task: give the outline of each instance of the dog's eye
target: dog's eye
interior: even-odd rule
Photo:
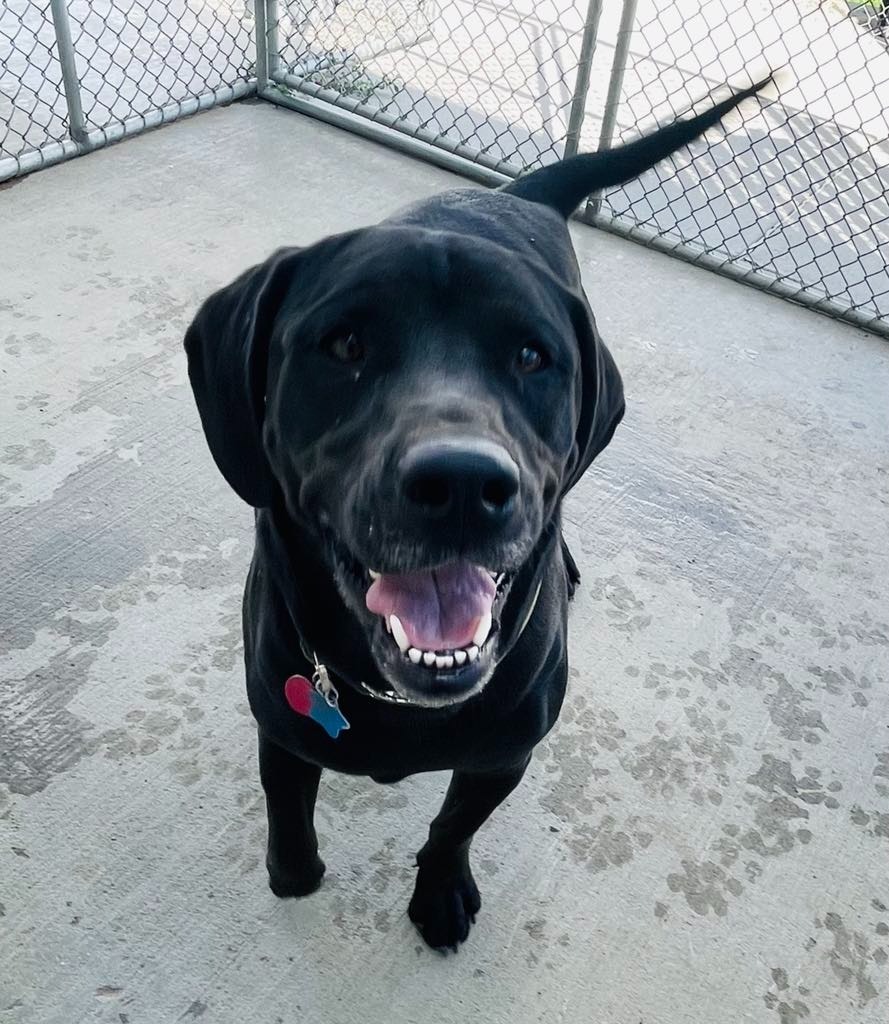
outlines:
[[[545,353],[540,349],[532,345],[526,345],[519,352],[516,359],[517,368],[521,374],[529,374],[534,373],[542,369],[546,366],[548,361]]]
[[[327,337],[323,344],[325,351],[333,358],[339,362],[346,363],[354,363],[363,359],[365,353],[363,344],[352,331],[343,331]]]

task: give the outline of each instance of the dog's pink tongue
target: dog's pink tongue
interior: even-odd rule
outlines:
[[[485,570],[466,562],[455,562],[434,570],[399,574],[383,574],[371,584],[366,596],[366,605],[371,612],[383,616],[396,615],[401,622],[411,646],[425,651],[448,650],[464,647],[470,643],[481,618],[491,611],[496,590],[494,582]]]

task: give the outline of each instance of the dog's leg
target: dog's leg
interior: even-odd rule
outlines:
[[[561,549],[567,577],[567,587],[569,600],[574,596],[577,586],[580,582],[581,576],[579,569],[569,549],[563,535],[561,538]]]
[[[408,912],[426,942],[434,948],[456,948],[467,936],[482,902],[469,865],[469,849],[474,834],[496,808],[519,783],[527,767],[527,762],[504,774],[483,775],[454,772],[442,809],[430,826],[429,838],[417,856],[418,871],[415,888]]]
[[[322,769],[287,752],[260,733],[259,742],[260,777],[266,799],[268,826],[267,866],[271,891],[278,897],[296,897],[308,895],[319,888],[326,867],[318,855],[317,838],[313,821],[315,803]]]

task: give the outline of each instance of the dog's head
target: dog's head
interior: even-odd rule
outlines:
[[[481,689],[522,628],[521,615],[502,628],[512,588],[550,533],[562,498],[609,441],[625,409],[620,375],[596,330],[571,246],[565,218],[585,195],[615,178],[602,173],[603,154],[591,154],[532,174],[497,193],[462,189],[430,200],[372,227],[325,239],[307,248],[282,250],[206,301],[185,338],[191,381],[211,452],[228,482],[244,500],[257,507],[278,506],[315,541],[345,607],[343,613],[357,617],[379,673],[400,697],[429,706],[460,702]],[[689,139],[705,128],[696,120],[681,123]],[[527,608],[535,595],[520,593],[511,602]],[[640,173],[625,162],[618,179]],[[688,140],[670,139],[668,152]]]
[[[464,191],[438,197],[384,223],[276,254],[206,302],[186,336],[191,378],[211,451],[226,478],[242,498],[256,507],[283,501],[291,518],[313,534],[350,614],[361,620],[376,664],[396,693],[424,703],[452,702],[480,689],[513,639],[500,632],[500,615],[517,573],[532,555],[565,492],[609,440],[624,408],[620,376],[598,335],[580,283],[564,220],[549,209],[509,195]]]

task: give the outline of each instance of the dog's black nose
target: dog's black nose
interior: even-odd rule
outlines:
[[[496,526],[505,522],[513,512],[519,487],[519,473],[517,465],[504,448],[493,442],[470,437],[420,442],[410,448],[401,460],[399,468],[402,493],[411,509],[425,518],[438,519],[457,516],[465,525]]]

